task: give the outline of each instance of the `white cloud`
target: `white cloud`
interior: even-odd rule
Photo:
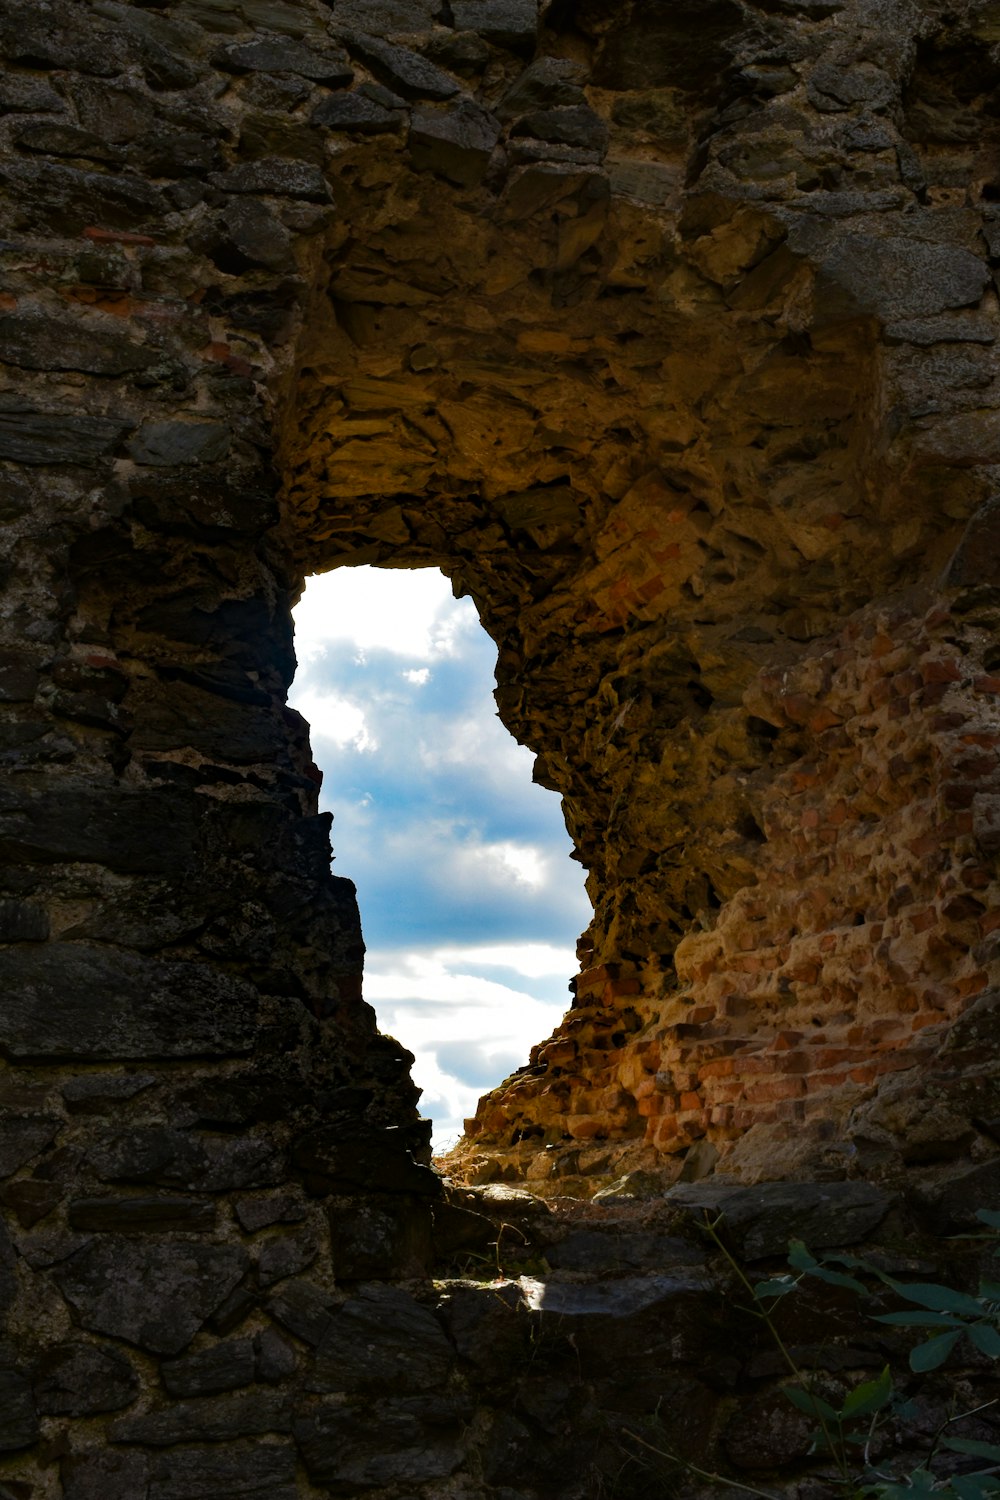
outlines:
[[[380,1026],[415,1053],[414,1079],[425,1090],[421,1108],[434,1119],[437,1149],[455,1139],[482,1094],[527,1060],[530,1047],[550,1034],[568,1005],[567,982],[576,970],[573,942],[591,915],[579,867],[572,863],[556,796],[531,783],[531,752],[517,745],[496,717],[492,694],[495,651],[467,600],[455,602],[441,573],[355,569],[311,580],[296,614],[296,647],[302,665],[290,700],[311,724],[313,751],[325,774],[322,805],[334,813],[335,871],[356,880],[368,951],[364,995],[376,1008]]]
[[[447,1149],[461,1133],[464,1119],[472,1115],[481,1095],[526,1062],[532,1045],[546,1037],[561,1018],[565,1006],[546,1002],[500,982],[468,971],[472,968],[492,965],[517,972],[574,973],[574,951],[541,944],[512,944],[452,946],[406,955],[370,953],[366,965],[365,996],[376,1008],[382,1029],[395,1037],[414,1053],[413,1077],[424,1092],[421,1109],[433,1112],[435,1123],[434,1143],[437,1150]]]
[[[462,637],[480,628],[475,609],[470,600],[455,601],[441,573],[435,569],[393,570],[389,573],[369,568],[342,569],[312,578],[295,612],[297,653],[303,662],[322,654],[329,641],[350,639],[361,652],[382,649],[401,656],[426,660],[455,655]],[[373,586],[373,574],[385,582]]]
[[[349,746],[360,752],[373,752],[379,748],[379,743],[370,730],[365,710],[359,705],[339,695],[302,687],[294,696],[294,706],[308,721],[316,738],[326,738],[339,747]]]

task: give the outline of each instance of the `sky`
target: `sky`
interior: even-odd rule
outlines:
[[[437,569],[389,570],[363,567],[312,577],[295,612],[298,670],[288,701],[309,721],[314,759],[325,774],[320,807],[333,813],[334,871],[356,882],[367,950],[364,992],[383,1029],[415,1053],[414,1080],[424,1089],[420,1110],[435,1121],[435,1150],[453,1145],[481,1095],[528,1059],[529,1048],[549,1035],[569,1004],[568,981],[576,972],[575,942],[591,917],[582,868],[571,860],[558,795],[531,783],[533,754],[516,743],[497,717],[493,698],[496,652],[469,599],[454,600],[448,582]]]

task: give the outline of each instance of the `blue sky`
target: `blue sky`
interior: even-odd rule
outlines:
[[[497,717],[493,700],[495,647],[480,625],[472,601],[455,599],[439,571],[358,569],[341,570],[311,579],[296,612],[297,674],[289,700],[311,723],[313,755],[325,774],[321,805],[333,813],[334,870],[357,883],[367,947],[365,996],[375,1007],[382,1027],[415,1053],[414,1076],[425,1092],[420,1107],[435,1120],[437,1147],[452,1143],[482,1093],[527,1059],[528,1048],[548,1034],[568,1005],[567,981],[576,971],[574,943],[590,918],[582,868],[571,861],[558,796],[531,783],[532,752],[518,746]]]

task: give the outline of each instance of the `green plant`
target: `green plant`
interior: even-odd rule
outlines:
[[[939,1369],[963,1338],[988,1359],[1000,1361],[1000,1282],[983,1279],[973,1295],[934,1282],[901,1282],[867,1260],[849,1255],[814,1256],[801,1241],[789,1242],[789,1272],[753,1284],[722,1238],[721,1218],[703,1225],[750,1299],[744,1310],[763,1323],[788,1369],[790,1380],[781,1390],[793,1406],[816,1424],[811,1437],[812,1451],[832,1465],[831,1485],[846,1500],[980,1500],[1000,1493],[1000,1445],[948,1435],[951,1427],[997,1404],[996,1399],[947,1417],[930,1439],[919,1465],[905,1473],[884,1468],[874,1454],[888,1424],[905,1427],[915,1408],[899,1389],[889,1364],[874,1378],[861,1381],[841,1395],[833,1396],[834,1381],[829,1372],[805,1372],[796,1361],[776,1320],[781,1306],[808,1277],[868,1299],[873,1294],[862,1275],[887,1288],[909,1307],[873,1315],[873,1320],[889,1326],[930,1330],[929,1336],[908,1351],[909,1369],[918,1376]],[[635,1432],[628,1434],[634,1441],[703,1479],[770,1500],[769,1493],[701,1469],[655,1447]],[[976,1216],[986,1228],[973,1238],[991,1241],[1000,1250],[1000,1213],[981,1209]],[[941,1472],[946,1457],[954,1464],[956,1457],[980,1461],[966,1473]]]

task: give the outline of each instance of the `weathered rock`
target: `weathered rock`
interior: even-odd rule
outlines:
[[[330,1325],[337,1303],[331,1294],[309,1281],[293,1281],[285,1282],[267,1302],[267,1311],[284,1327],[308,1344],[316,1346],[321,1343]]]
[[[290,72],[332,87],[347,85],[352,81],[354,75],[346,53],[339,49],[317,50],[294,41],[276,38],[229,45],[220,49],[212,59],[219,65],[234,72]]]
[[[65,1500],[132,1500],[148,1494],[147,1487],[149,1468],[146,1456],[139,1453],[126,1453],[104,1451],[76,1454],[63,1457],[60,1466],[60,1477]]]
[[[140,1385],[138,1374],[128,1359],[114,1350],[83,1343],[58,1345],[44,1355],[32,1371],[32,1385],[38,1412],[47,1415],[68,1415],[74,1417],[118,1410],[130,1404],[139,1393]]]
[[[127,1198],[106,1197],[74,1200],[68,1207],[69,1226],[75,1230],[118,1234],[210,1231],[215,1226],[216,1212],[214,1203],[201,1199],[161,1196],[139,1196]]]
[[[242,164],[214,177],[214,184],[224,192],[244,194],[262,194],[321,203],[329,202],[329,190],[320,170],[308,162],[274,157]]]
[[[356,1410],[335,1402],[316,1403],[296,1419],[294,1433],[310,1477],[315,1483],[348,1484],[365,1490],[395,1483],[416,1484],[448,1477],[461,1463],[461,1451],[457,1443],[429,1435],[417,1416],[402,1402],[385,1401],[366,1408],[365,1429],[359,1429]]]
[[[406,118],[405,110],[391,106],[360,91],[334,96],[320,103],[311,115],[311,123],[315,126],[322,126],[334,131],[341,130],[364,135],[373,135],[395,130],[401,127]]]
[[[426,99],[443,100],[450,98],[459,92],[459,86],[455,79],[417,53],[364,32],[347,32],[344,39],[350,52],[361,59],[381,82],[408,100]]]
[[[139,465],[166,466],[177,464],[210,463],[224,459],[230,448],[231,434],[223,425],[207,422],[151,422],[140,428],[128,445],[129,454]]]
[[[177,1355],[242,1278],[248,1261],[240,1248],[166,1239],[135,1240],[108,1236],[93,1241],[52,1271],[53,1278],[75,1311],[82,1327],[123,1339],[159,1354]]]
[[[29,1380],[21,1370],[0,1365],[0,1452],[11,1452],[30,1446],[39,1437],[39,1422]]]
[[[452,1349],[433,1314],[402,1289],[373,1283],[363,1286],[333,1314],[316,1349],[315,1361],[309,1376],[309,1389],[321,1391],[418,1393],[444,1382],[452,1361]]]
[[[0,458],[31,465],[64,464],[88,464],[115,451],[130,428],[127,422],[111,418],[82,416],[68,412],[47,412],[33,408],[27,401],[4,396],[0,401]]]
[[[257,998],[247,985],[205,965],[186,962],[156,962],[86,944],[65,944],[42,949],[21,946],[0,952],[0,981],[8,998],[2,1050],[12,1057],[57,1059],[71,1054],[89,1060],[241,1054],[251,1049]]]
[[[751,1260],[786,1253],[790,1239],[802,1239],[812,1250],[857,1243],[879,1224],[891,1207],[892,1198],[874,1186],[863,1182],[797,1183],[762,1183],[750,1188],[710,1181],[694,1184],[680,1184],[667,1190],[666,1201],[700,1218],[716,1219],[721,1215],[725,1229],[741,1255]]]
[[[422,107],[413,109],[408,144],[414,165],[420,170],[429,170],[461,186],[472,186],[482,180],[500,133],[499,123],[490,115],[469,101],[461,101],[456,106],[437,109]]]
[[[290,1431],[291,1424],[291,1404],[287,1397],[277,1393],[256,1392],[249,1395],[226,1398],[179,1401],[164,1409],[121,1418],[111,1424],[108,1435],[113,1442],[142,1444],[155,1447],[168,1446],[182,1442],[229,1442],[243,1437]]]
[[[343,1132],[335,1127],[321,1127],[298,1139],[293,1150],[293,1163],[302,1172],[308,1190],[319,1192],[355,1188],[377,1182],[380,1191],[410,1194],[419,1197],[438,1197],[441,1192],[441,1182],[434,1172],[414,1161],[410,1155],[401,1131],[391,1130],[354,1139],[345,1139]]]
[[[150,1467],[149,1500],[227,1500],[245,1496],[249,1500],[296,1500],[299,1493],[295,1480],[295,1450],[291,1446],[269,1442],[249,1446],[228,1442],[225,1447],[177,1447],[168,1455],[154,1457]]]
[[[534,46],[538,22],[538,0],[455,0],[451,10],[456,29],[473,31],[496,45],[530,53]]]
[[[63,1122],[56,1117],[25,1115],[19,1118],[0,1118],[0,1178],[8,1177],[29,1162],[54,1141],[62,1128]]]
[[[181,1359],[164,1362],[161,1367],[161,1377],[166,1390],[171,1396],[184,1397],[199,1396],[235,1389],[252,1383],[255,1377],[255,1352],[253,1339],[246,1338],[223,1342]]]
[[[157,359],[156,352],[133,342],[119,332],[90,326],[74,320],[53,318],[36,314],[0,314],[0,361],[33,370],[78,370],[102,376],[117,376],[144,370]]]

